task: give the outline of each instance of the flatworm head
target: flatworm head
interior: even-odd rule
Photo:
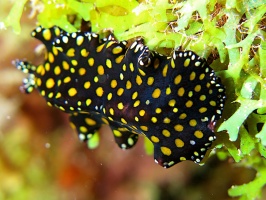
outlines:
[[[137,142],[139,133],[148,137],[154,145],[154,157],[156,162],[166,168],[170,167],[179,162],[186,160],[191,160],[198,163],[202,160],[207,150],[215,139],[214,130],[215,123],[221,116],[225,99],[225,90],[220,80],[206,62],[192,51],[174,51],[171,56],[165,56],[149,50],[144,44],[142,39],[138,39],[129,46],[126,41],[118,42],[113,35],[101,40],[97,34],[89,32],[66,33],[56,27],[48,29],[38,27],[32,35],[43,42],[48,50],[44,63],[36,67],[26,62],[17,61],[16,66],[24,72],[29,73],[29,77],[24,82],[23,88],[30,93],[33,88],[37,89],[50,105],[70,114],[70,120],[77,130],[80,139],[84,141],[89,140],[102,124],[107,124],[111,126],[117,144],[123,149],[131,148]]]

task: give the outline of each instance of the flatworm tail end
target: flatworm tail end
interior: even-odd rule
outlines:
[[[133,133],[129,131],[122,131],[115,129],[113,129],[113,133],[114,135],[115,141],[120,148],[123,149],[127,149],[131,148],[137,143],[138,139],[138,134]]]
[[[35,77],[34,73],[36,69],[37,68],[33,65],[32,65],[26,61],[18,60],[16,60],[11,63],[16,67],[16,68],[20,70],[24,73],[28,74],[28,77],[27,77],[23,79],[23,83],[21,87],[20,88],[21,91],[27,93],[31,93],[36,86],[35,83]]]
[[[79,139],[82,141],[86,141],[90,139],[101,127],[101,126],[106,123],[101,119],[101,116],[97,114],[83,113],[74,113],[70,115],[70,122],[72,127],[77,131]]]

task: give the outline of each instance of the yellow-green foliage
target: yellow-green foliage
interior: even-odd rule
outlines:
[[[40,24],[46,27],[57,25],[69,32],[77,31],[81,19],[91,22],[93,32],[99,32],[111,29],[119,40],[129,39],[138,36],[144,37],[147,46],[152,49],[175,48],[181,46],[185,49],[189,49],[206,58],[210,55],[219,55],[219,59],[215,60],[211,65],[221,78],[227,89],[227,99],[223,117],[220,121],[218,131],[224,131],[218,134],[218,139],[215,144],[217,156],[223,159],[230,156],[237,162],[244,166],[253,168],[257,171],[257,175],[253,181],[241,186],[233,186],[229,191],[230,196],[239,196],[243,199],[253,199],[259,197],[261,189],[266,184],[266,152],[265,148],[266,142],[266,46],[265,40],[266,36],[266,5],[265,0],[203,0],[199,1],[191,0],[184,1],[178,0],[149,0],[145,1],[123,0],[80,0],[56,0],[51,3],[47,0],[40,1],[36,0],[31,5],[32,12],[36,12],[37,19]],[[26,0],[16,0],[9,15],[4,22],[5,26],[12,26],[15,32],[19,33],[20,29],[19,21]],[[72,15],[76,17],[75,23],[68,22]],[[95,147],[94,143],[88,146]]]

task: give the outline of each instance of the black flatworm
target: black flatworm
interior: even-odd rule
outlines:
[[[129,46],[126,41],[119,42],[111,35],[104,39],[100,39],[98,34],[87,32],[81,32],[67,33],[56,27],[48,29],[38,27],[32,32],[32,36],[43,42],[46,47],[47,51],[44,63],[38,66],[34,66],[27,62],[17,60],[15,63],[16,67],[29,74],[22,87],[29,94],[35,87],[46,100],[48,105],[56,107],[65,112],[69,113],[71,122],[74,124],[80,139],[84,141],[89,140],[96,131],[104,124],[110,125],[114,134],[116,143],[123,149],[131,148],[137,142],[139,134],[146,136],[154,145],[154,157],[156,162],[167,168],[181,161],[190,160],[199,163],[203,158],[207,150],[215,139],[214,128],[216,122],[221,116],[225,99],[225,90],[220,80],[208,65],[205,60],[191,51],[174,51],[170,57],[149,50],[144,44],[142,39],[138,39]]]

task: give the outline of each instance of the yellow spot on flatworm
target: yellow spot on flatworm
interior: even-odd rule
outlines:
[[[71,97],[76,95],[77,94],[77,90],[74,88],[70,88],[68,91],[69,96],[71,96]]]
[[[65,78],[64,78],[63,82],[65,83],[69,83],[71,80],[72,79],[68,76]]]
[[[192,73],[191,71],[190,77],[190,81],[193,81],[195,79],[196,75],[197,74],[193,71]]]
[[[182,78],[182,76],[180,74],[176,76],[174,80],[174,83],[177,85],[181,82]]]
[[[132,83],[128,80],[126,83],[126,89],[131,89],[132,85]]]
[[[54,69],[54,71],[55,75],[59,75],[61,72],[61,70],[59,66],[56,66]]]
[[[140,69],[138,69],[140,74],[143,76],[147,75],[146,74],[143,70],[139,68]]]
[[[51,91],[48,95],[48,98],[52,98],[54,95],[53,91],[52,93]]]
[[[106,59],[106,65],[108,68],[112,68],[112,63],[110,59]]]
[[[175,143],[178,148],[182,148],[184,146],[184,142],[180,139],[175,139]]]
[[[78,64],[78,61],[74,60],[71,60],[71,64],[75,66],[79,65]]]
[[[178,89],[178,95],[181,97],[184,95],[185,89],[182,87]]]
[[[96,90],[96,92],[97,96],[101,97],[103,95],[103,91],[104,92],[102,87],[98,87]]]
[[[178,112],[178,108],[173,108],[173,112],[176,113]]]
[[[176,101],[177,100],[173,99],[169,101],[168,104],[169,106],[174,107],[176,103]]]
[[[158,98],[160,96],[161,92],[162,91],[158,88],[157,88],[153,91],[152,96],[154,98]]]
[[[93,66],[94,64],[94,59],[93,58],[89,58],[88,61],[89,66]]]
[[[133,100],[137,98],[138,94],[138,92],[134,92],[132,95],[132,98]]]
[[[51,88],[54,87],[55,83],[53,78],[49,78],[46,82],[46,86],[47,88]]]
[[[111,81],[111,87],[114,88],[117,86],[117,81],[115,79]]]
[[[206,97],[205,95],[201,95],[199,99],[202,101],[203,101],[207,98]]]
[[[88,81],[84,83],[84,87],[85,89],[89,89],[91,85],[90,81]]]
[[[155,136],[151,136],[151,141],[155,143],[158,143],[159,142],[159,138]]]
[[[188,116],[184,113],[182,113],[181,115],[180,113],[179,119],[184,119]]]
[[[210,101],[210,105],[212,106],[216,106],[216,102],[214,101]]]
[[[42,80],[39,78],[37,78],[36,82],[37,86],[39,86],[40,87],[42,83]]]
[[[69,64],[65,61],[62,62],[63,69],[68,70],[69,70]]]
[[[45,63],[45,69],[46,71],[50,71],[50,63],[46,62],[48,63]]]
[[[202,73],[199,77],[200,80],[203,80],[205,76],[204,72],[203,75]]]
[[[53,45],[52,50],[53,54],[57,56],[58,55],[58,51],[56,47],[54,46]]]
[[[195,119],[191,119],[189,122],[190,126],[194,127],[195,126],[197,125],[197,121]]]
[[[110,93],[107,95],[107,99],[110,101],[112,98],[112,93]]]
[[[103,44],[99,46],[96,48],[96,52],[98,52],[98,53],[102,51],[102,50],[105,45],[105,43],[103,43]]]
[[[200,113],[203,113],[207,111],[207,108],[205,107],[201,107],[199,110]]]
[[[80,126],[79,128],[80,132],[85,133],[89,130],[84,126]]]
[[[174,129],[179,132],[182,132],[184,128],[182,125],[178,124],[174,126]]]
[[[52,63],[54,62],[54,55],[50,52],[49,51],[48,56],[49,62]]]
[[[152,117],[151,120],[154,124],[155,123],[157,122],[157,118],[156,117]]]
[[[148,131],[148,127],[146,126],[140,126],[140,128],[144,131]]]
[[[152,85],[154,82],[154,78],[153,77],[149,77],[147,80],[147,84],[150,85]]]
[[[142,84],[142,80],[140,76],[138,74],[136,78],[136,82],[139,86],[140,85]]]
[[[145,114],[145,110],[140,110],[139,113],[140,116],[144,116]]]
[[[118,109],[122,110],[124,107],[123,103],[121,101],[120,104],[119,102],[117,106],[118,108]]]
[[[158,114],[162,112],[161,108],[156,108],[155,112]]]
[[[121,63],[122,59],[123,61],[124,55],[122,55],[118,56],[115,60],[115,61],[117,64]]]
[[[79,46],[83,43],[84,39],[84,37],[82,36],[78,36],[76,40],[76,44]]]
[[[86,102],[86,106],[89,106],[91,104],[92,100],[91,99],[87,99]]]
[[[133,71],[134,73],[134,66],[132,62],[131,64],[130,62],[129,67],[132,73]]]
[[[121,118],[121,122],[125,124],[127,124],[127,121],[123,118]]]
[[[88,53],[86,49],[82,49],[80,53],[81,53],[81,56],[86,57],[88,57],[89,53],[89,51]]]
[[[114,110],[115,109],[111,108],[110,107],[109,112],[111,115],[114,115]]]
[[[43,33],[42,33],[45,40],[48,41],[51,39],[51,31],[48,29],[44,29]]]
[[[186,105],[187,108],[190,108],[193,104],[194,103],[190,100],[188,100],[185,105]]]
[[[134,102],[133,107],[135,107],[139,106],[140,102],[138,99],[136,102],[135,100],[135,104]]]
[[[201,90],[201,85],[196,85],[194,89],[197,93],[198,92]]]
[[[113,54],[118,54],[122,52],[123,48],[118,46],[118,47],[113,48],[112,51]]]
[[[189,66],[190,62],[190,58],[187,58],[184,62],[184,67],[185,67]]]
[[[170,156],[172,152],[170,151],[172,150],[167,147],[162,146],[161,148],[161,152],[165,155]]]
[[[38,75],[39,74],[43,76],[45,73],[44,67],[45,66],[42,65],[38,66],[36,71]]]
[[[167,124],[171,122],[171,121],[167,116],[165,119],[164,117],[163,123],[166,123]]]
[[[61,97],[62,96],[60,92],[58,92],[55,97],[57,99]]]
[[[119,88],[117,91],[117,95],[120,96],[123,94],[124,90],[123,88]]]
[[[99,65],[97,71],[99,75],[103,75],[104,73],[104,67],[101,65]]]
[[[86,69],[84,68],[80,68],[78,72],[80,73],[78,74],[82,76],[85,75],[86,71]]]
[[[70,48],[67,52],[66,55],[69,57],[74,57],[75,55],[75,49],[74,48]]]
[[[171,134],[170,133],[168,130],[164,129],[162,132],[162,134],[166,137],[170,137]]]
[[[92,126],[96,125],[96,121],[90,118],[85,118],[85,121],[87,125]]]
[[[113,130],[114,135],[117,137],[121,137],[122,135],[122,133],[121,132],[117,130]]]
[[[166,89],[166,95],[172,94],[171,93],[171,89],[172,88],[168,87]]]
[[[203,137],[203,132],[199,130],[196,130],[194,133],[195,137],[199,138],[199,139]]]
[[[163,69],[162,73],[163,77],[166,77],[167,76],[168,68],[168,64],[166,64]]]
[[[126,71],[127,67],[126,64],[123,64],[122,69],[124,71]]]

